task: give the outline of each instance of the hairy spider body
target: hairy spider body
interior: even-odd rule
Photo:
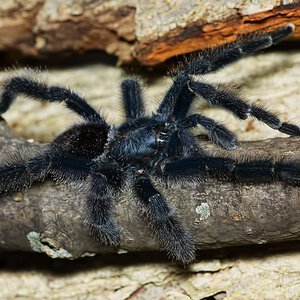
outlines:
[[[273,128],[289,135],[300,136],[300,130],[298,126],[280,121],[274,114],[253,104],[249,104],[232,93],[217,88],[209,84],[194,80],[191,75],[202,75],[214,71],[247,55],[270,46],[282,40],[293,31],[294,26],[290,24],[275,31],[255,36],[248,36],[242,41],[234,43],[207,55],[199,56],[190,62],[178,73],[155,113],[149,116],[145,113],[138,80],[128,79],[123,81],[121,87],[126,120],[118,127],[110,125],[83,99],[73,92],[61,87],[51,87],[25,76],[15,76],[7,81],[2,92],[0,104],[0,113],[4,113],[18,94],[53,102],[65,102],[66,106],[84,118],[84,123],[75,125],[58,136],[39,153],[19,160],[13,159],[9,162],[0,166],[0,192],[11,192],[27,188],[35,181],[42,181],[48,175],[67,184],[79,180],[84,181],[88,191],[86,197],[88,212],[87,222],[90,234],[100,243],[116,246],[120,243],[120,234],[113,215],[116,195],[125,185],[129,183],[143,209],[143,213],[161,247],[166,250],[174,258],[185,263],[192,261],[195,256],[195,247],[190,234],[174,215],[174,211],[153,184],[151,179],[158,179],[170,184],[180,182],[186,185],[189,181],[200,182],[209,176],[239,182],[260,183],[278,180],[290,184],[300,185],[300,164],[292,161],[276,161],[260,158],[242,161],[207,154],[188,129],[199,125],[203,127],[212,141],[228,150],[237,148],[237,138],[226,127],[201,114],[188,115],[189,108],[197,95],[212,105],[218,106],[231,112],[242,120],[252,116]]]

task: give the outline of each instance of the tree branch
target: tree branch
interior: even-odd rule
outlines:
[[[61,0],[52,1],[46,0],[11,0],[8,4],[0,6],[0,15],[1,19],[0,30],[0,50],[5,52],[14,57],[11,52],[41,58],[47,56],[53,60],[57,55],[52,54],[81,53],[96,49],[105,51],[110,54],[117,56],[120,63],[131,63],[135,60],[144,65],[155,65],[161,63],[174,56],[204,49],[234,41],[238,34],[242,34],[259,31],[271,31],[288,23],[293,23],[297,26],[292,38],[299,40],[300,34],[300,5],[298,0],[282,1],[263,1],[258,5],[249,0],[241,0],[215,5],[208,1],[191,0],[187,3],[183,1],[148,0],[144,1],[123,0],[113,1],[104,1],[96,0],[89,2],[78,0],[67,1]]]
[[[187,187],[167,189],[161,184],[156,183],[168,200],[176,209],[176,213],[192,234],[199,249],[205,249],[225,247],[237,245],[256,244],[300,239],[300,206],[299,187],[288,186],[280,183],[255,185],[242,185],[218,181],[212,179],[193,187]],[[84,225],[85,214],[84,207],[84,197],[79,193],[56,184],[49,179],[42,183],[35,184],[26,191],[1,196],[0,205],[0,249],[35,251],[45,252],[52,257],[76,258],[82,256],[115,251],[154,250],[158,249],[158,245],[153,239],[141,215],[130,190],[126,190],[121,193],[116,209],[116,218],[121,229],[122,241],[119,249],[96,245],[89,236]],[[293,157],[296,161],[300,159],[299,138],[286,138],[255,142],[243,142],[239,150],[225,154],[234,157],[257,155],[276,157]],[[24,147],[29,150],[41,146],[21,140],[12,135],[5,122],[0,122],[0,133],[2,137],[0,141],[1,154],[8,152],[12,153],[18,149]],[[210,143],[203,141],[205,149],[216,154],[223,154],[229,152],[218,148]]]

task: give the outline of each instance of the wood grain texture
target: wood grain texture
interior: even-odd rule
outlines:
[[[139,42],[135,50],[135,55],[140,62],[146,65],[155,65],[163,62],[172,57],[201,50],[203,50],[222,45],[236,40],[237,36],[257,31],[266,32],[274,30],[289,23],[294,23],[297,28],[292,38],[294,40],[298,39],[300,35],[297,27],[300,25],[300,11],[298,5],[292,6],[283,6],[271,8],[275,1],[265,1],[260,8],[256,6],[252,7],[250,3],[242,3],[245,5],[234,7],[224,1],[224,6],[220,5],[215,6],[213,2],[207,5],[204,10],[196,6],[197,1],[195,1],[193,10],[189,11],[189,15],[197,15],[198,10],[203,13],[192,21],[186,18],[184,25],[169,27],[169,31],[164,34],[144,36],[140,37]],[[182,18],[179,8],[177,12],[172,15]],[[157,21],[152,19],[154,23]]]
[[[248,0],[220,1],[216,4],[214,0],[206,1],[164,1],[127,0],[105,1],[100,0],[90,1],[74,0],[70,1],[58,0],[10,0],[0,4],[0,14],[1,18],[0,27],[0,51],[9,52],[9,56],[23,55],[41,58],[50,57],[56,54],[63,55],[73,53],[81,53],[93,50],[103,50],[118,57],[120,63],[128,63],[137,62],[144,65],[152,66],[163,62],[175,56],[224,44],[235,40],[237,35],[258,31],[270,31],[291,22],[297,26],[293,39],[299,40],[300,34],[300,4],[299,0],[280,1],[272,0],[255,2]]]

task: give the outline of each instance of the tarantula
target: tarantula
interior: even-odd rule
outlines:
[[[126,120],[118,127],[110,125],[82,98],[72,91],[58,86],[50,86],[25,76],[14,76],[5,82],[0,102],[0,113],[4,113],[19,94],[51,102],[65,102],[66,106],[83,118],[83,122],[73,126],[58,136],[39,153],[24,161],[14,161],[0,166],[0,192],[11,192],[29,188],[34,181],[43,181],[47,175],[67,184],[77,180],[83,181],[87,186],[88,228],[91,235],[96,241],[109,245],[117,246],[120,241],[120,234],[113,215],[116,194],[129,183],[143,209],[144,214],[160,246],[168,252],[170,256],[184,263],[192,261],[195,257],[195,247],[190,234],[175,217],[173,211],[162,194],[156,189],[152,182],[153,177],[169,184],[192,181],[200,182],[208,176],[213,176],[226,180],[255,183],[270,182],[276,180],[289,184],[300,184],[300,166],[290,161],[275,161],[259,158],[242,162],[205,153],[189,129],[199,125],[203,127],[212,141],[227,149],[236,149],[237,141],[235,135],[222,125],[201,114],[188,115],[190,107],[196,97],[200,97],[208,103],[229,111],[242,120],[252,116],[279,131],[292,136],[300,136],[300,128],[295,125],[282,122],[272,113],[253,104],[249,104],[230,92],[216,88],[210,84],[195,80],[192,75],[201,75],[216,71],[224,66],[252,53],[278,43],[293,32],[294,25],[289,24],[275,31],[253,35],[247,35],[241,40],[203,55],[198,55],[183,68],[177,74],[155,113],[146,116],[144,109],[139,82],[134,79],[123,80],[121,87]]]

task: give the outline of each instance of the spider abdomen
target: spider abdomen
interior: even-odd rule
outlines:
[[[92,159],[102,154],[108,137],[108,128],[104,125],[97,123],[87,123],[85,124],[75,125],[60,135],[54,140],[52,145],[59,151],[76,156],[87,159]]]

